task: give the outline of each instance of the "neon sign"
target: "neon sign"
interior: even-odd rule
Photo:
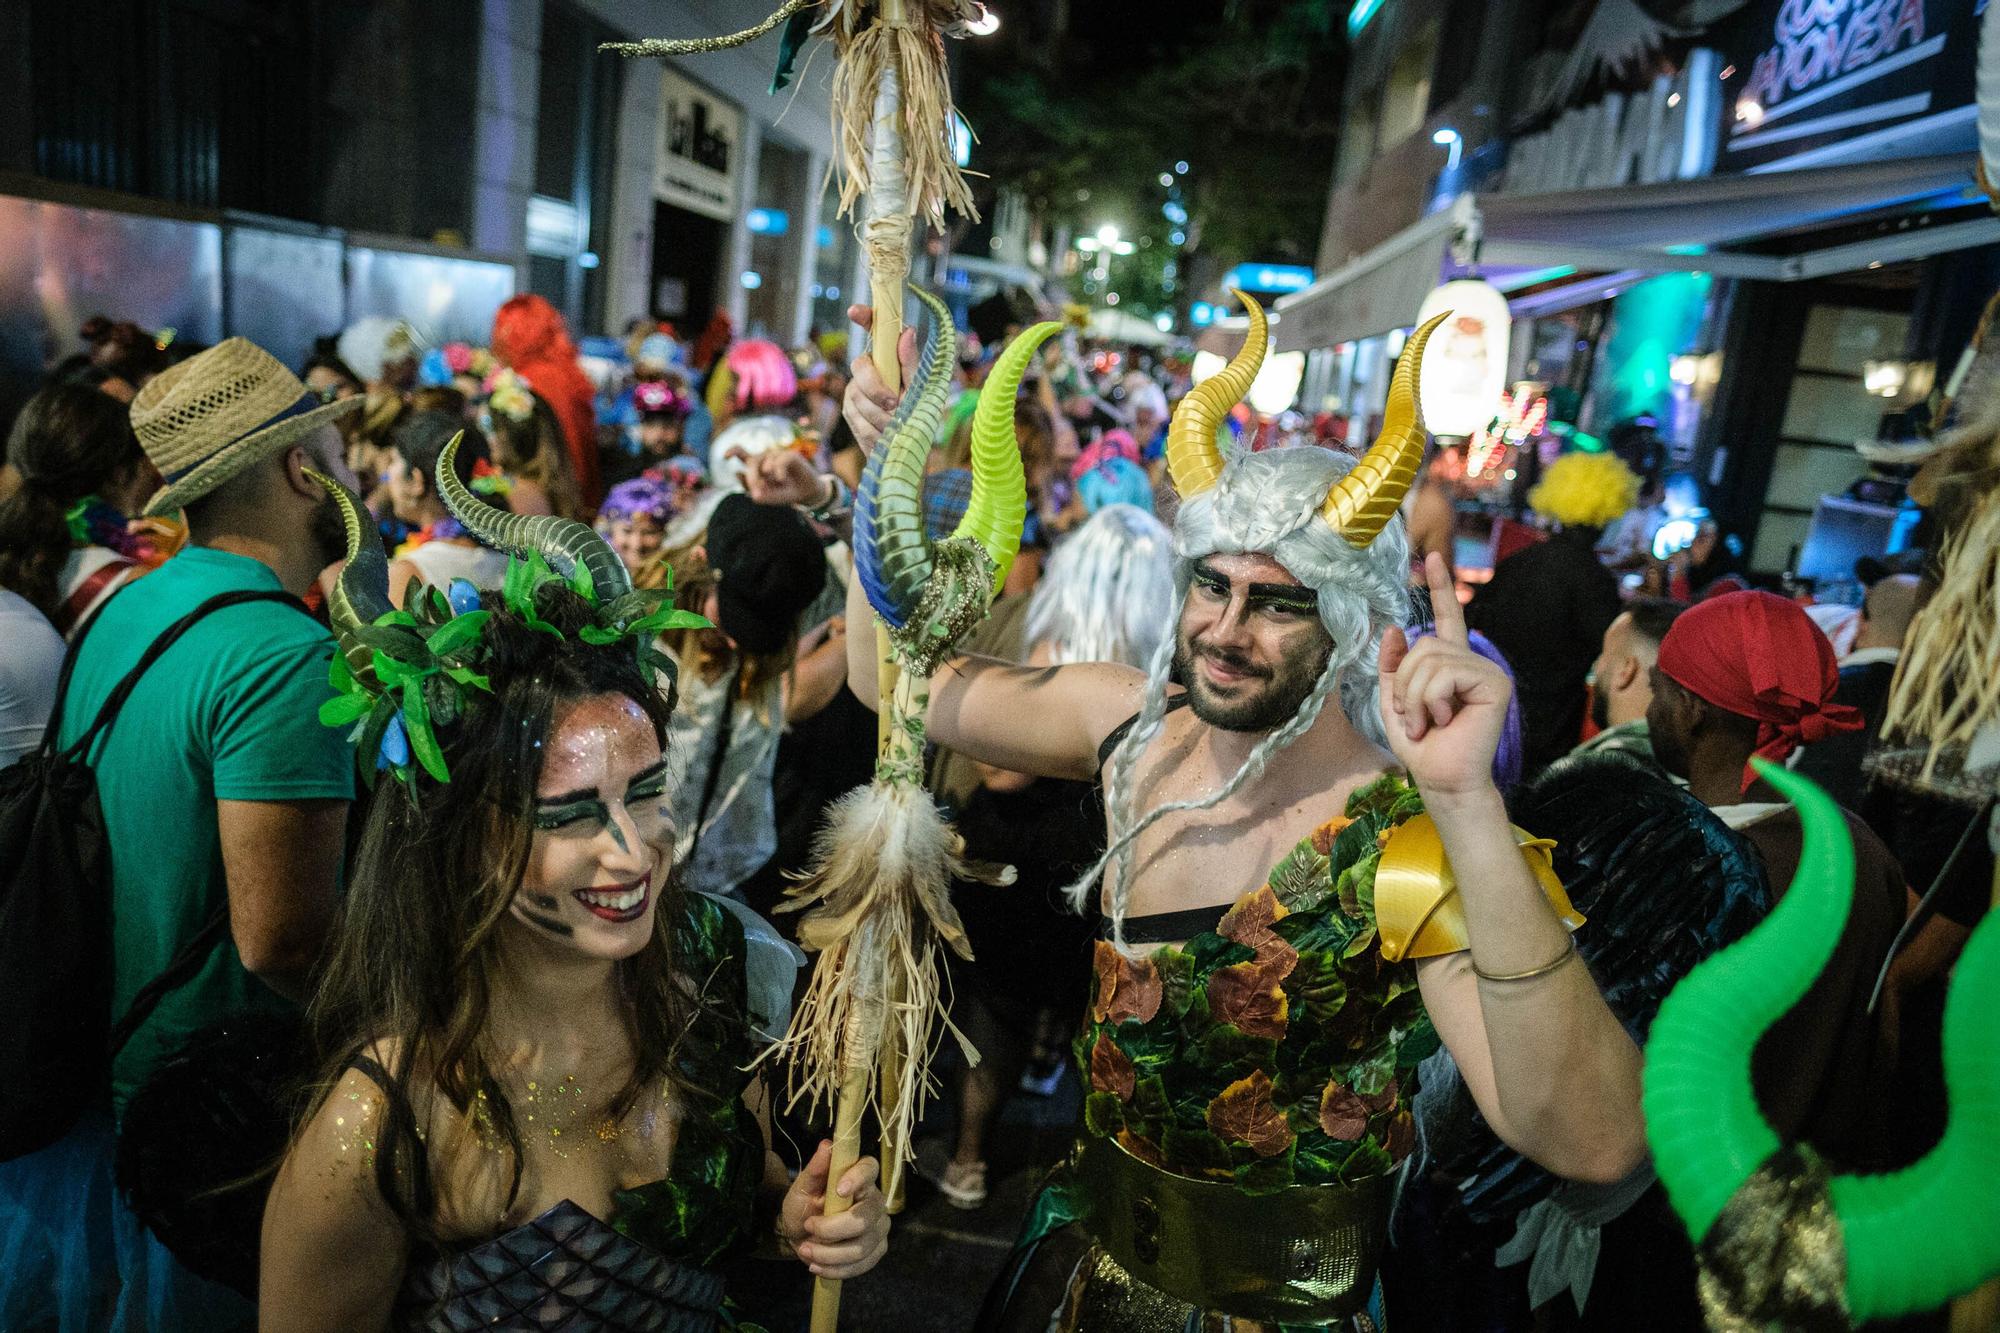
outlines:
[[[1753,103],[1766,114],[1786,99],[1808,91],[1839,75],[1855,72],[1903,49],[1923,43],[1926,35],[1923,0],[1784,0],[1774,26],[1775,44],[1757,57],[1739,103]]]

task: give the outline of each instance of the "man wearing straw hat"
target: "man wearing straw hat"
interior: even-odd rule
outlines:
[[[351,747],[315,717],[325,698],[333,639],[297,599],[344,549],[338,516],[307,468],[352,482],[334,420],[361,400],[324,403],[264,349],[234,337],[150,380],[131,405],[135,434],[166,482],[143,512],[185,514],[191,541],[160,568],[114,596],[80,632],[58,740],[65,747],[84,735],[114,689],[170,627],[203,610],[143,674],[91,756],[110,848],[113,1017],[127,1015],[140,991],[162,976],[180,977],[137,1028],[112,1063],[112,1111],[117,1116],[159,1063],[192,1034],[222,1017],[297,1002],[333,912],[352,776]],[[187,1316],[181,1327],[219,1327],[243,1309],[225,1309],[227,1293],[181,1270],[147,1233],[140,1242],[93,1245],[112,1271],[10,1272],[0,1291],[9,1311],[25,1290],[73,1299],[86,1290]],[[122,1239],[138,1231],[111,1192],[108,1167],[68,1197],[84,1221],[40,1217],[52,1237],[111,1225]],[[64,1170],[112,1151],[110,1121],[89,1116],[66,1140],[8,1165],[9,1171]]]
[[[1548,847],[1511,828],[1490,770],[1512,690],[1505,671],[1473,652],[1446,569],[1434,556],[1427,570],[1439,632],[1412,647],[1405,641],[1407,545],[1396,508],[1422,454],[1416,370],[1429,326],[1413,335],[1394,379],[1383,435],[1360,461],[1311,446],[1225,455],[1216,444],[1225,414],[1250,386],[1267,341],[1262,313],[1249,301],[1251,333],[1242,355],[1185,399],[1169,430],[1169,463],[1182,503],[1175,523],[1177,623],[1146,672],[1105,663],[1029,669],[966,656],[947,661],[930,680],[929,734],[956,753],[1021,772],[1105,781],[1110,850],[1071,891],[1080,905],[1100,894],[1108,925],[1076,1054],[1087,1093],[1080,1145],[1041,1200],[981,1328],[1165,1331],[1223,1316],[1295,1327],[1341,1328],[1367,1304],[1383,1240],[1390,1179],[1412,1147],[1414,1067],[1444,1041],[1489,1123],[1509,1146],[1565,1179],[1619,1182],[1644,1163],[1638,1051],[1596,988],[1568,933],[1581,923],[1549,868]],[[867,448],[896,405],[864,357],[848,394],[848,419]],[[878,693],[872,644],[850,640],[850,686],[867,703]],[[850,624],[868,614],[853,593]]]

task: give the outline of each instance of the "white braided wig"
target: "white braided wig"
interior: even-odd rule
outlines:
[[[1113,944],[1122,950],[1130,884],[1130,850],[1141,833],[1166,814],[1209,809],[1237,793],[1264,770],[1274,755],[1313,726],[1328,698],[1338,689],[1342,713],[1358,732],[1378,744],[1387,744],[1378,704],[1376,670],[1382,633],[1407,619],[1408,541],[1401,518],[1392,518],[1369,545],[1357,549],[1320,516],[1330,489],[1356,465],[1353,457],[1312,445],[1234,455],[1213,487],[1183,501],[1175,525],[1175,607],[1170,630],[1152,656],[1142,711],[1109,760],[1107,802],[1113,834],[1104,856],[1067,890],[1073,906],[1084,911],[1101,875],[1114,860],[1118,864],[1107,895]],[[1228,781],[1206,797],[1166,804],[1135,818],[1133,785],[1137,759],[1161,732],[1180,621],[1197,559],[1226,552],[1267,554],[1317,595],[1321,621],[1333,641],[1327,666],[1295,717],[1266,735]]]
[[[1054,664],[1077,662],[1114,662],[1143,669],[1151,662],[1163,637],[1172,637],[1175,591],[1172,535],[1154,516],[1130,504],[1107,505],[1056,546],[1026,608],[1024,635],[1027,645],[1048,645]]]

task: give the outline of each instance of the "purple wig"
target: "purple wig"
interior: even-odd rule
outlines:
[[[676,511],[674,491],[663,482],[642,476],[618,484],[608,493],[599,511],[599,523],[606,524],[644,514],[664,526]]]
[[[1510,700],[1492,766],[1494,783],[1503,793],[1517,784],[1522,776],[1525,757],[1522,716],[1518,692]],[[1473,630],[1469,632],[1469,645],[1476,653],[1499,666],[1512,681],[1515,677],[1511,665],[1495,644],[1479,631]],[[1410,644],[1435,634],[1435,625],[1429,622],[1410,628],[1407,633]]]

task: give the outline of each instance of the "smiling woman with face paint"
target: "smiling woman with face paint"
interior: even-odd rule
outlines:
[[[672,709],[671,678],[649,679],[623,619],[615,555],[579,524],[552,530],[598,587],[598,602],[520,564],[506,591],[479,595],[459,584],[429,630],[429,658],[481,683],[429,677],[423,716],[396,710],[336,941],[311,1012],[328,1074],[280,1169],[264,1219],[259,1325],[267,1329],[457,1328],[465,1325],[718,1328],[726,1321],[719,1262],[760,1242],[832,1278],[857,1277],[882,1257],[888,1226],[871,1159],[830,1183],[824,1143],[795,1182],[768,1148],[761,1098],[745,1068],[755,1050],[744,926],[716,900],[679,890],[664,742]],[[356,692],[396,675],[381,652],[361,652]],[[855,1200],[841,1217],[820,1217],[828,1187]]]

